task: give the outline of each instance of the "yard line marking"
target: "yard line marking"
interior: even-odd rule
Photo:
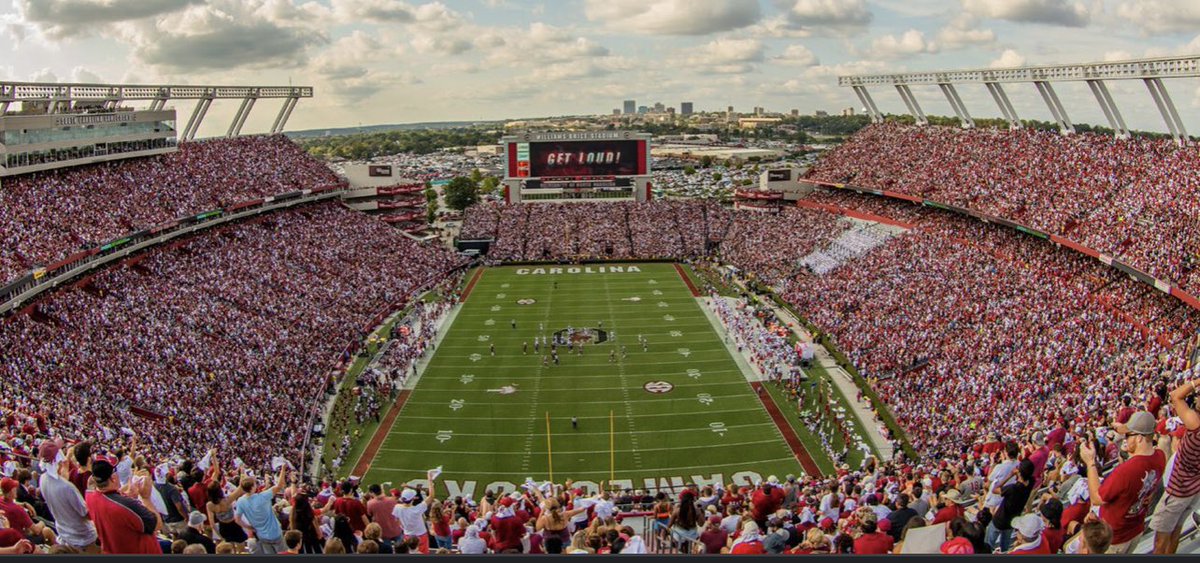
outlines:
[[[645,403],[679,401],[684,400],[677,397],[666,397],[655,399],[640,399],[627,400],[628,403],[641,404]],[[578,399],[564,401],[539,401],[543,405],[578,405],[581,401]],[[445,401],[416,401],[410,400],[408,404],[429,405],[446,405]],[[737,394],[721,395],[721,398],[733,398],[756,397],[755,393],[743,393]],[[618,404],[614,400],[612,404]],[[478,404],[476,408],[482,408]],[[746,383],[742,382],[743,386]]]
[[[684,413],[674,412],[668,413],[636,414],[631,416],[635,418],[645,418],[671,416],[675,417],[692,414],[702,415],[728,413],[754,413],[755,411],[744,408],[736,409],[714,410],[703,410],[689,411]],[[431,420],[483,420],[494,421],[497,419],[493,416],[476,417],[462,416],[425,416],[412,415],[404,417],[408,419]],[[585,420],[608,419],[607,415],[600,416],[578,416],[581,421]],[[642,400],[638,403],[654,400]]]

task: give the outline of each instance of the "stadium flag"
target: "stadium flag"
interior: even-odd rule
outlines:
[[[432,469],[427,470],[427,480],[432,481],[436,480],[443,472],[443,466],[439,466]]]
[[[271,467],[273,471],[278,472],[282,467],[286,467],[292,470],[296,469],[288,460],[281,456],[274,456],[271,461]]]
[[[201,460],[197,463],[197,467],[202,471],[207,472],[211,466],[212,462],[213,450],[209,450]]]

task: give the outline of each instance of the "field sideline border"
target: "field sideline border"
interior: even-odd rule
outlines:
[[[464,289],[459,301],[461,303],[465,302],[473,290],[475,286],[487,268],[485,267],[478,267],[470,280]]]
[[[674,263],[673,265],[676,271],[691,293],[693,298],[700,297],[701,293],[691,279],[683,269],[683,267],[678,263]]]
[[[365,476],[371,465],[392,429],[395,422],[411,394],[412,390],[406,389],[400,392],[395,402],[382,422],[377,428],[370,441],[359,457],[358,463],[354,467],[350,475],[361,477]]]

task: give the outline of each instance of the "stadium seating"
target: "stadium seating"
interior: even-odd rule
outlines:
[[[283,136],[252,136],[180,144],[178,152],[154,157],[78,167],[65,170],[21,176],[5,181],[0,193],[0,285],[37,266],[44,267],[71,254],[165,222],[264,197],[342,184],[336,175],[321,162],[307,156],[303,150]]]
[[[6,413],[42,417],[63,433],[105,441],[121,436],[121,428],[134,428],[156,456],[197,456],[216,446],[258,468],[278,454],[297,461],[317,395],[326,387],[326,374],[347,347],[355,344],[383,312],[397,307],[462,263],[448,251],[410,241],[384,224],[328,202],[205,233],[168,248],[159,248],[40,301],[29,314],[16,316],[1,324],[0,404]]]
[[[1055,132],[1032,130],[1009,131],[908,126],[890,123],[870,126],[825,156],[808,174],[813,179],[892,191],[1005,218],[1044,232],[1061,236],[1120,259],[1153,276],[1195,291],[1200,280],[1195,273],[1200,265],[1200,221],[1200,183],[1193,171],[1200,165],[1200,156],[1190,147],[1179,147],[1173,141],[1136,138],[1125,141],[1098,134],[1061,135]]]

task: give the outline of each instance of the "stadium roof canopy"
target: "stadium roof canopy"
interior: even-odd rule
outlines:
[[[1163,82],[1163,78],[1200,78],[1200,56],[1179,56],[1090,63],[986,69],[973,69],[845,76],[839,77],[839,86],[852,87],[874,122],[882,121],[882,116],[866,87],[891,85],[896,88],[909,111],[922,125],[928,122],[910,88],[914,85],[935,85],[940,88],[964,126],[973,128],[974,122],[955,89],[956,84],[984,84],[1013,129],[1020,127],[1020,120],[1003,88],[1002,83],[1033,83],[1064,134],[1074,133],[1075,128],[1053,87],[1054,82],[1085,81],[1095,96],[1111,128],[1122,138],[1128,138],[1130,134],[1120,111],[1106,85],[1105,80],[1141,80],[1145,83],[1169,130],[1178,143],[1186,142],[1187,131]]]
[[[180,139],[193,139],[213,101],[224,99],[241,100],[241,104],[230,125],[227,136],[235,136],[239,133],[256,101],[260,99],[284,99],[283,104],[272,126],[271,133],[280,133],[299,99],[313,97],[313,88],[306,86],[214,86],[192,85],[136,85],[69,83],[41,83],[0,81],[0,115],[8,111],[10,105],[17,102],[48,102],[48,113],[69,113],[77,102],[100,102],[106,107],[114,107],[126,101],[151,101],[149,110],[162,110],[169,100],[198,100],[186,127],[181,130]]]

